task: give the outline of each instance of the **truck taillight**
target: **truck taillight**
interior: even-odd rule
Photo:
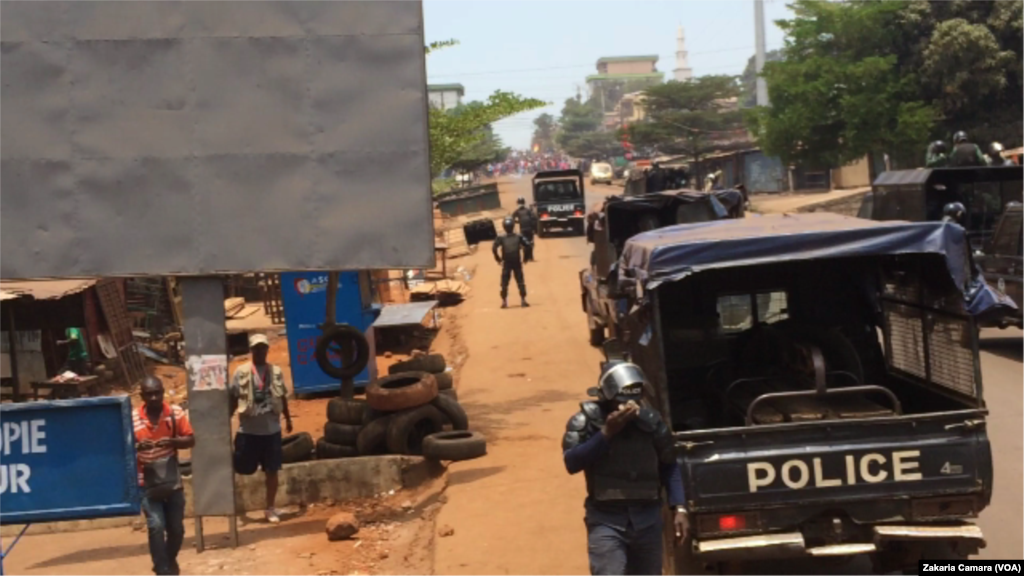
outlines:
[[[742,515],[726,515],[718,517],[718,522],[719,530],[723,532],[742,530],[746,529],[746,518]]]
[[[718,534],[729,534],[759,529],[760,525],[759,517],[757,513],[747,513],[743,514],[703,515],[697,518],[697,526],[698,532],[705,535]]]
[[[574,212],[574,216],[579,217],[583,215],[581,211],[577,210]]]
[[[541,215],[540,213],[540,218],[543,219],[548,219],[549,217],[550,216],[546,213],[542,213]]]

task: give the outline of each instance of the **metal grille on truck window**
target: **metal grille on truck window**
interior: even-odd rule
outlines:
[[[921,311],[912,307],[888,302],[884,302],[884,313],[888,338],[888,361],[891,367],[923,379],[926,377]]]
[[[928,333],[929,353],[932,380],[936,383],[970,397],[976,396],[976,388],[974,364],[970,341],[971,337],[969,323],[964,319],[929,314],[931,329]]]

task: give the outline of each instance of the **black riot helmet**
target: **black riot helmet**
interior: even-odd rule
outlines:
[[[647,383],[647,379],[640,367],[632,363],[626,362],[607,362],[602,367],[602,372],[599,378],[597,389],[599,399],[604,402],[626,402],[631,400],[638,403],[642,398],[644,387]]]
[[[510,234],[514,231],[515,223],[513,218],[510,216],[503,219],[503,228],[505,232]]]
[[[521,196],[517,198],[517,205],[521,206],[525,206],[525,198]]]
[[[936,141],[932,143],[932,152],[937,153],[943,154],[947,152],[947,145],[944,141],[940,140],[936,140]]]
[[[943,209],[943,221],[949,221],[960,224],[963,222],[963,218],[966,210],[963,204],[959,202],[952,202],[946,204]]]
[[[957,131],[953,137],[953,144],[959,144],[968,141],[968,137],[965,131]]]
[[[994,159],[1002,158],[1004,148],[1002,144],[998,142],[992,142],[990,146],[990,156]]]

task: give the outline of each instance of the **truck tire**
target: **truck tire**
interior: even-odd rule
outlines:
[[[324,439],[333,444],[344,446],[356,446],[356,440],[362,428],[360,425],[351,425],[329,422],[324,425]]]
[[[303,432],[283,437],[282,440],[282,463],[291,463],[305,461],[312,458],[314,447],[313,439],[309,433]]]
[[[343,446],[334,444],[321,437],[316,444],[316,455],[318,460],[334,459],[352,457],[359,455],[356,448],[351,446]]]
[[[446,396],[452,399],[457,401],[458,397],[457,393],[455,389],[449,389],[445,390],[439,390],[439,396]]]
[[[370,424],[370,423],[379,419],[390,415],[390,413],[388,412],[376,410],[368,405],[364,413],[362,425],[365,426]]]
[[[444,415],[432,405],[426,404],[413,409],[400,412],[392,415],[387,432],[387,446],[389,453],[404,455],[422,455],[422,440],[427,436],[442,431],[444,425],[448,423]]]
[[[422,356],[415,357],[405,361],[398,362],[388,368],[389,375],[407,372],[426,372],[432,374],[436,374],[443,373],[446,368],[446,363],[442,354],[430,354]]]
[[[480,433],[467,431],[450,431],[432,434],[423,439],[423,455],[427,458],[436,460],[459,461],[478,458],[486,455],[486,440]]]
[[[323,334],[318,338],[315,351],[315,357],[318,365],[323,372],[329,376],[343,380],[353,378],[362,372],[369,360],[369,344],[365,336],[357,329],[349,325],[341,324],[326,328]],[[354,350],[354,357],[347,363],[342,361],[341,366],[335,366],[328,357],[331,352],[340,353],[346,343],[352,343]]]
[[[332,398],[327,405],[327,418],[329,422],[348,425],[359,425],[363,424],[365,412],[368,407],[367,403],[365,399],[354,399],[350,400],[341,398]]]
[[[451,422],[453,430],[458,431],[463,431],[468,430],[469,424],[468,417],[466,413],[456,400],[446,395],[439,395],[432,400],[431,404],[435,407]]]
[[[453,386],[453,373],[449,371],[445,371],[434,375],[437,385],[439,392],[445,390],[450,390]]]
[[[387,453],[387,432],[390,424],[391,416],[384,416],[373,421],[362,428],[357,437],[356,446],[357,450],[360,455],[378,455]]]
[[[394,411],[411,409],[428,403],[436,397],[438,393],[436,380],[433,375],[425,372],[406,372],[392,375],[372,382],[367,388],[366,395],[369,406],[380,411]]]

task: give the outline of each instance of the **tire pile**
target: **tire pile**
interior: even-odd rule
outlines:
[[[328,404],[324,436],[316,441],[316,458],[326,459],[385,454],[421,455],[431,459],[454,461],[476,458],[486,454],[486,442],[481,434],[469,431],[468,416],[458,403],[451,372],[446,372],[446,362],[441,354],[430,354],[397,363],[390,368],[388,376],[374,381],[366,388],[366,399],[332,399]]]

